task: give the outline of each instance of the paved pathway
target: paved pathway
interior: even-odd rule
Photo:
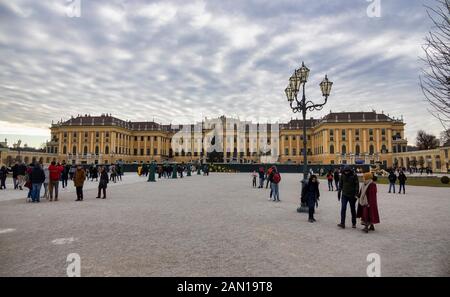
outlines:
[[[296,213],[299,189],[299,174],[282,174],[281,203],[267,201],[268,190],[251,188],[250,174],[237,174],[212,174],[208,177],[195,176],[174,180],[162,180],[155,183],[149,183],[133,174],[125,175],[123,183],[110,185],[107,200],[95,199],[96,183],[88,184],[83,202],[75,202],[73,187],[63,191],[59,202],[25,203],[24,192],[9,190],[0,192],[0,276],[66,276],[67,255],[75,252],[81,256],[81,276],[358,276],[366,276],[367,254],[374,252],[381,255],[381,272],[383,276],[450,276],[450,189],[444,188],[409,187],[407,195],[386,194],[386,185],[379,185],[379,203],[381,222],[374,233],[364,234],[360,228],[341,230],[336,227],[339,216],[339,206],[335,192],[328,192],[325,183],[320,184],[322,195],[315,224],[308,224],[306,214]]]

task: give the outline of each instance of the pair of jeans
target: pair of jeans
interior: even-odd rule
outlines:
[[[6,189],[6,176],[1,178],[1,183],[0,188],[3,189],[3,188]]]
[[[255,187],[257,186],[256,179],[256,177],[253,177],[253,179],[252,186]]]
[[[77,200],[83,200],[83,187],[76,187]]]
[[[345,225],[346,216],[347,204],[348,202],[350,205],[351,217],[352,225],[356,225],[356,201],[357,201],[354,197],[350,197],[343,195],[342,194],[341,201],[341,224],[344,225]]]
[[[395,183],[390,183],[389,186],[389,193],[391,193],[391,189],[393,189],[393,193],[395,193]]]
[[[403,193],[405,193],[405,184],[400,183],[399,185],[399,189],[398,193],[401,193],[402,187],[403,189]]]
[[[18,178],[16,177],[17,178],[13,178],[13,181],[14,189],[18,189]]]
[[[53,189],[55,192],[55,200],[58,200],[58,193],[59,185],[59,181],[50,181],[49,185],[49,189],[50,199],[51,201],[53,198]]]
[[[339,190],[339,180],[335,180],[335,187],[338,192]]]
[[[332,180],[328,180],[328,183],[329,191],[333,191],[334,190],[333,187],[333,181]]]
[[[40,199],[40,193],[42,185],[42,183],[33,183],[32,185],[31,194],[31,198],[33,202],[38,201],[39,203]]]
[[[67,187],[67,183],[68,179],[66,178],[62,178],[62,185],[63,189],[65,187]]]
[[[261,178],[260,176],[259,181],[259,185],[260,183],[259,187],[262,188],[263,188],[264,182],[264,177]]]
[[[273,182],[271,182],[270,185],[271,189],[271,193],[273,197],[273,200],[276,201],[280,201],[279,196],[279,185]]]

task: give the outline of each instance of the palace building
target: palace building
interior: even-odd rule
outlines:
[[[402,119],[396,119],[385,114],[372,112],[332,112],[320,119],[311,118],[306,120],[307,132],[303,135],[303,120],[293,119],[286,123],[276,124],[260,124],[222,117],[187,125],[166,125],[154,122],[137,122],[125,121],[106,114],[98,116],[80,115],[51,125],[51,139],[47,144],[45,156],[39,154],[39,160],[56,160],[62,162],[82,164],[140,163],[169,161],[182,162],[264,163],[303,164],[303,141],[306,136],[308,164],[382,164],[388,167],[397,166],[431,167],[436,171],[447,172],[449,147],[426,151],[408,152],[404,131],[405,124]],[[2,152],[3,163],[16,157],[13,152]]]
[[[222,124],[223,134],[219,135],[222,140],[223,149],[215,151],[214,161],[225,162],[258,162],[268,154],[261,151],[261,134],[265,131],[267,141],[273,150],[273,143],[278,143],[277,162],[302,164],[303,160],[303,145],[302,120],[295,119],[280,125],[277,133],[272,133],[273,124],[253,124],[223,117],[213,120],[206,120],[195,125],[181,126],[164,125],[153,122],[127,122],[109,115],[93,116],[83,115],[51,125],[51,139],[47,147],[48,153],[56,154],[61,161],[80,163],[111,163],[119,161],[127,163],[170,160],[177,161],[194,162],[198,160],[206,161],[211,153],[207,152],[196,144],[205,140],[213,128],[205,126],[212,121]],[[307,129],[307,156],[310,164],[372,164],[379,162],[391,167],[393,160],[393,153],[406,152],[407,141],[404,137],[404,124],[402,120],[392,118],[384,114],[373,112],[349,112],[331,113],[320,119],[310,119],[306,121]],[[183,148],[179,151],[173,148],[172,138],[183,130]]]

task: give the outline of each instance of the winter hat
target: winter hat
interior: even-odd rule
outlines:
[[[370,172],[366,172],[368,173],[364,173],[363,177],[364,181],[366,181],[370,179],[373,179],[373,174]]]

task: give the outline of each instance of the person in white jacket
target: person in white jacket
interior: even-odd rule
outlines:
[[[49,170],[48,166],[44,166],[43,169],[45,176],[44,187],[45,193],[44,191],[44,196],[42,198],[48,199],[49,191],[48,193],[49,177]]]

